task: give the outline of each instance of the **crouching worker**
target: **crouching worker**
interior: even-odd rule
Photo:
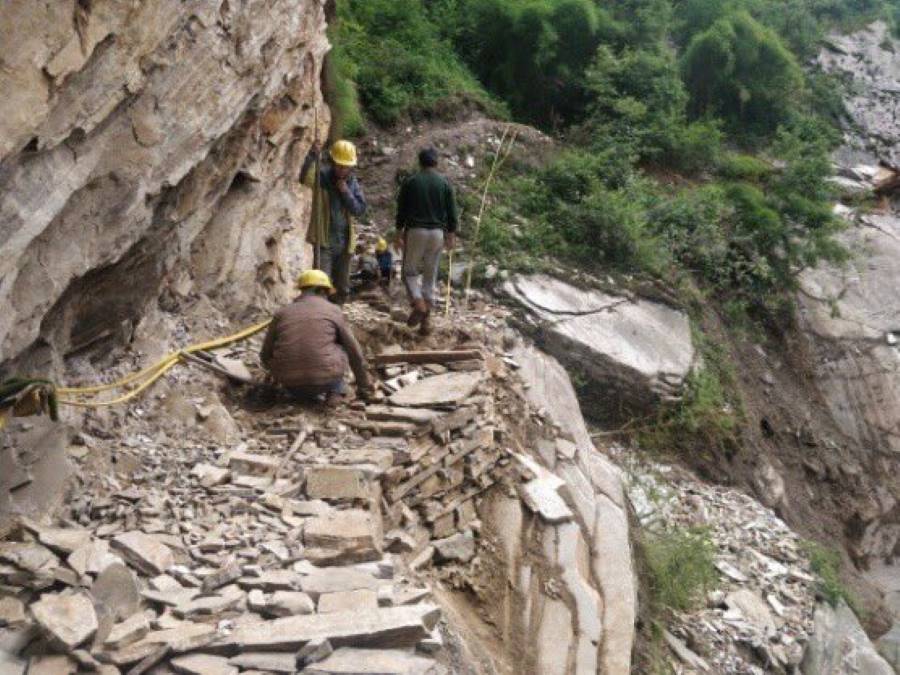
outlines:
[[[360,346],[346,323],[340,307],[329,302],[327,296],[335,291],[327,274],[319,270],[308,270],[299,275],[296,286],[302,293],[293,302],[277,311],[268,329],[261,353],[261,361],[273,378],[295,398],[303,400],[317,400],[324,396],[328,404],[334,405],[341,401],[346,392],[344,377],[349,364],[354,374],[359,395],[366,399],[370,391],[364,356]]]

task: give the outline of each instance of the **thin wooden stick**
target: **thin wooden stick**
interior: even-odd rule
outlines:
[[[518,131],[514,131],[504,153],[504,144],[509,136],[511,125],[507,124],[502,136],[490,170],[486,180],[480,203],[478,214],[476,218],[476,226],[471,245],[473,255],[470,260],[466,275],[466,282],[464,295],[466,308],[468,306],[475,256],[478,246],[480,230],[486,208],[488,192],[496,172],[504,164],[510,153],[518,135]]]

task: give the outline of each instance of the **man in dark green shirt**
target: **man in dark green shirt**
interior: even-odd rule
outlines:
[[[455,245],[455,237],[458,224],[458,215],[454,192],[448,180],[437,171],[438,155],[434,148],[425,148],[419,154],[420,171],[404,181],[398,196],[396,226],[401,235],[404,252],[402,275],[412,307],[412,311],[407,322],[412,327],[420,324],[420,331],[424,336],[430,333],[430,312],[435,303],[434,294],[441,251],[445,247],[450,251]]]

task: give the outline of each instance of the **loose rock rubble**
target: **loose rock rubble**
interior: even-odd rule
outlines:
[[[812,631],[816,603],[815,580],[801,546],[800,538],[773,513],[751,497],[739,491],[704,483],[683,470],[651,462],[618,448],[616,457],[626,468],[629,477],[628,490],[640,522],[651,534],[677,528],[705,528],[715,548],[715,565],[719,573],[719,584],[708,595],[705,608],[696,611],[675,614],[664,637],[673,654],[672,665],[676,672],[745,674],[792,673],[801,662]]]
[[[573,517],[556,490],[565,483],[510,445],[507,428],[511,417],[527,415],[524,400],[503,389],[516,364],[509,355],[472,344],[458,344],[453,351],[468,354],[464,361],[442,354],[409,356],[396,343],[383,349],[384,392],[368,405],[357,401],[329,415],[316,408],[278,403],[263,412],[232,411],[244,440],[227,447],[203,437],[201,423],[184,434],[158,429],[159,419],[141,414],[128,421],[123,438],[91,439],[97,454],[103,447],[115,458],[116,472],[97,471],[84,455],[80,484],[52,527],[23,517],[0,551],[0,640],[4,654],[3,673],[43,672],[50,654],[57,672],[148,673],[446,673],[439,609],[421,573],[435,565],[444,579],[462,579],[468,566],[479,564],[480,526],[474,500],[497,484],[514,495],[519,482],[526,505],[552,523]],[[351,306],[348,313],[366,314],[367,308]]]

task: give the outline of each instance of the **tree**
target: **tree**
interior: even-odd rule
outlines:
[[[691,97],[690,111],[693,116],[719,115],[736,131],[757,135],[769,135],[784,121],[802,92],[803,74],[795,58],[774,32],[753,19],[746,11],[739,11],[717,20],[709,29],[698,34],[692,39],[682,60],[683,77]]]

